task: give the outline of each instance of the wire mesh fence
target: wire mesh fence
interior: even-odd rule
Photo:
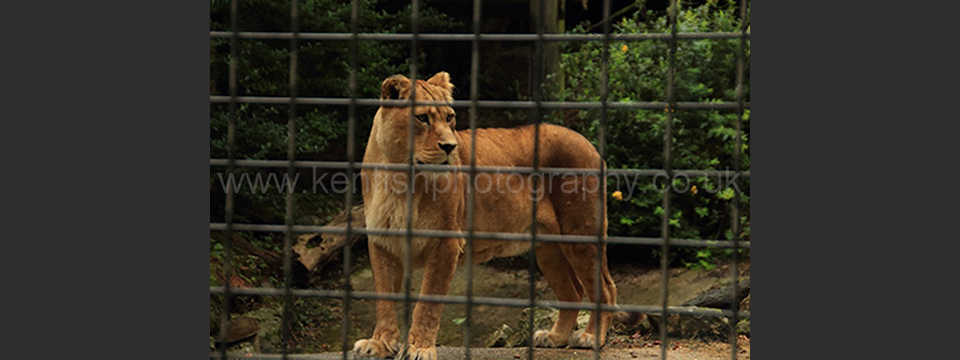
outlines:
[[[740,170],[741,118],[750,104],[744,100],[744,65],[748,38],[747,1],[740,1],[740,32],[688,33],[678,32],[678,1],[671,0],[668,12],[670,33],[611,34],[610,21],[604,21],[601,34],[544,34],[544,0],[539,0],[537,34],[481,34],[483,1],[473,0],[472,34],[420,33],[420,3],[413,0],[409,34],[359,33],[357,0],[351,1],[351,33],[300,33],[298,0],[290,0],[290,32],[260,32],[238,31],[238,0],[230,1],[230,31],[210,31],[210,38],[230,40],[229,96],[210,95],[210,102],[228,104],[227,158],[210,158],[210,167],[224,167],[229,174],[240,168],[282,168],[291,177],[299,169],[343,169],[350,180],[358,170],[406,171],[409,190],[414,188],[415,173],[433,171],[467,172],[466,227],[457,231],[414,228],[413,190],[406,193],[406,226],[402,229],[353,228],[351,213],[347,211],[346,226],[316,226],[295,224],[293,191],[285,192],[285,224],[236,224],[233,182],[226,182],[223,223],[210,223],[210,230],[224,232],[226,259],[223,271],[229,276],[233,271],[231,233],[240,231],[283,233],[283,287],[235,288],[228,280],[221,286],[210,286],[210,294],[224,296],[220,340],[226,342],[232,296],[280,296],[284,301],[281,332],[284,342],[290,337],[291,301],[296,298],[331,298],[343,300],[341,332],[343,359],[350,357],[351,300],[395,300],[403,304],[403,320],[410,325],[413,305],[417,303],[465,304],[464,357],[470,359],[472,310],[477,304],[525,308],[542,307],[600,311],[616,311],[667,315],[671,314],[724,317],[735,323],[751,314],[741,310],[735,297],[728,309],[704,310],[668,305],[668,257],[671,246],[732,248],[732,286],[737,294],[738,249],[751,247],[734,235],[731,240],[680,239],[672,237],[669,222],[672,192],[663,190],[660,238],[607,236],[604,225],[606,191],[597,191],[597,235],[566,235],[537,233],[537,197],[531,197],[531,214],[521,214],[531,219],[530,233],[483,232],[474,230],[476,195],[474,180],[479,173],[506,172],[527,175],[558,173],[593,175],[605,180],[611,174],[656,177],[724,175],[749,179],[750,172]],[[659,246],[661,250],[661,305],[605,304],[601,301],[601,252],[597,251],[596,268],[592,303],[536,300],[535,288],[536,261],[530,256],[529,298],[519,299],[477,296],[473,289],[473,253],[475,239],[527,242],[533,250],[541,243],[591,243],[602,249],[608,244]],[[480,43],[486,41],[525,41],[534,43],[532,75],[535,84],[544,82],[543,43],[563,41],[602,42],[600,102],[546,101],[539,86],[531,86],[530,101],[481,100],[479,94]],[[409,78],[414,85],[422,78],[418,66],[418,42],[432,40],[471,42],[469,100],[433,101],[416,99],[416,86],[412,86],[409,99],[364,99],[357,96],[358,44],[360,40],[411,42]],[[403,289],[397,293],[354,291],[350,286],[351,246],[344,246],[342,290],[294,289],[291,283],[292,243],[296,233],[359,235],[394,236],[404,244]],[[674,59],[679,41],[705,39],[740,39],[736,61],[736,102],[675,102]],[[733,171],[672,169],[672,115],[678,109],[736,110]],[[609,43],[616,40],[645,41],[665,41],[670,44],[665,100],[649,102],[608,101]],[[608,109],[663,109],[666,114],[662,169],[608,169],[603,165]],[[593,168],[564,168],[540,167],[540,123],[545,109],[600,109],[597,150],[602,161]],[[479,108],[528,109],[535,125],[532,167],[478,166],[476,160],[477,113]],[[413,160],[416,106],[445,106],[468,109],[470,140],[470,163],[466,165],[418,164]],[[465,238],[466,294],[462,296],[411,293],[411,250],[413,238]],[[409,107],[408,152],[406,163],[360,163],[354,153],[358,106],[390,106]],[[240,39],[289,40],[289,96],[238,96],[237,52]],[[349,68],[349,98],[298,97],[298,52],[301,40],[348,42]],[[286,160],[257,160],[237,158],[234,152],[238,104],[275,104],[288,106]],[[297,161],[297,117],[299,105],[335,105],[348,107],[346,161]],[[739,187],[732,187],[736,192],[730,208],[732,234],[739,234]],[[534,359],[534,312],[530,310],[528,358]],[[355,184],[349,181],[343,202],[347,210],[354,206]],[[667,357],[667,326],[660,326],[661,358]],[[730,327],[731,358],[738,358],[736,330]],[[603,19],[610,17],[610,0],[603,0]],[[285,350],[279,355],[265,355],[261,358],[295,358]],[[596,316],[596,339],[600,339],[600,316]],[[601,343],[593,347],[594,358],[600,358]],[[220,347],[219,358],[227,358],[227,347]],[[409,339],[403,334],[404,346]],[[531,177],[534,185],[539,177]]]

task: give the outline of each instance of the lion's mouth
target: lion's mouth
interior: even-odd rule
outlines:
[[[417,159],[416,162],[416,164],[420,165],[424,165],[425,163],[421,160]],[[440,165],[449,165],[449,158],[448,160],[444,160]]]

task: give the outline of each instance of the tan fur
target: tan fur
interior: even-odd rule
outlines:
[[[537,263],[560,301],[579,302],[586,293],[593,302],[598,250],[601,257],[601,302],[616,305],[616,288],[607,269],[605,249],[591,243],[541,242],[536,246]],[[583,174],[539,180],[548,191],[537,203],[537,227],[540,234],[597,235],[598,191],[605,194],[604,182]],[[532,209],[531,176],[506,172],[482,173],[476,177],[475,232],[529,233]],[[435,346],[442,304],[419,301],[414,308],[408,349],[399,349],[401,336],[397,323],[396,301],[376,300],[377,323],[372,338],[357,341],[354,350],[358,355],[418,359],[437,359]],[[466,231],[466,202],[467,172],[428,172],[415,175],[411,225],[415,229]],[[414,161],[428,164],[470,165],[471,131],[455,131],[455,118],[448,123],[448,116],[455,113],[450,106],[417,106],[415,113],[429,115],[429,124],[414,120]],[[367,228],[403,230],[407,228],[407,172],[363,169],[362,176]],[[412,240],[411,265],[425,270],[420,294],[444,295],[448,292],[455,267],[464,262],[464,238],[418,238]],[[376,114],[363,161],[368,164],[379,163],[405,164],[409,162],[408,131],[410,124],[410,108],[382,106]],[[478,129],[476,133],[477,166],[532,167],[535,127],[526,126],[512,129]],[[552,125],[540,125],[539,167],[596,168],[602,164],[598,153],[584,137],[569,129]],[[395,293],[401,291],[405,238],[369,235],[370,256],[376,292]],[[556,347],[566,346],[590,348],[603,345],[612,314],[602,311],[599,342],[594,339],[596,314],[592,314],[587,328],[575,334],[577,310],[561,310],[553,329],[536,332],[535,346]],[[496,257],[513,256],[531,250],[527,241],[501,241],[477,238],[474,244],[473,261],[479,263]],[[452,86],[448,73],[442,72],[425,81],[417,81],[416,98],[422,100],[452,101]],[[410,99],[411,83],[406,77],[395,75],[382,82],[382,99]],[[457,145],[448,155],[441,147]],[[606,213],[601,225],[606,235]]]

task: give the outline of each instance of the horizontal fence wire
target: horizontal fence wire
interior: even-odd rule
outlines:
[[[408,298],[402,293],[381,293],[373,291],[351,291],[349,295],[351,299],[404,301],[408,299],[412,302],[424,302],[450,304],[467,304],[467,297],[458,295],[421,295],[411,294]],[[667,315],[680,315],[714,317],[734,317],[733,311],[727,309],[719,309],[688,306],[667,306],[666,311]],[[511,298],[487,297],[474,296],[470,302],[475,305],[484,305],[528,308],[532,304],[528,298],[517,299]],[[664,313],[664,308],[658,305],[630,305],[626,304],[610,305],[601,305],[602,311],[618,311],[630,313],[639,313],[659,315]],[[347,297],[347,292],[341,290],[291,289],[290,294],[295,297],[308,298],[337,298],[342,299]],[[596,304],[589,302],[571,302],[536,300],[533,306],[560,309],[585,310],[596,310]],[[283,296],[285,292],[284,288],[258,287],[260,288],[231,288],[231,293],[236,296]],[[210,286],[210,294],[224,294],[225,288],[221,286]],[[736,315],[742,318],[750,318],[750,311],[741,311]]]
[[[288,104],[292,103],[304,105],[328,105],[347,106],[351,104],[351,98],[302,97],[294,98],[278,96],[238,96],[232,101],[230,96],[212,95],[208,98],[214,103],[228,103],[235,101],[239,103],[258,104]],[[418,106],[449,106],[457,108],[469,108],[473,102],[468,100],[438,101],[431,101],[425,100],[417,101],[364,98],[355,100],[355,105],[366,106],[408,106],[412,103]],[[738,110],[739,104],[735,102],[677,102],[672,105],[673,109],[686,110]],[[538,106],[537,102],[531,101],[515,101],[478,100],[475,106],[483,108],[518,109],[532,109]],[[610,109],[634,109],[671,110],[671,104],[667,102],[634,102],[622,101],[620,102],[608,102],[606,106]],[[599,102],[547,101],[540,101],[539,106],[544,109],[600,109],[604,106]],[[749,102],[744,102],[744,108],[750,108]]]
[[[356,169],[405,171],[409,169],[409,165],[405,164],[377,163],[356,163],[352,165],[347,162],[325,161],[294,161],[293,166],[304,169]],[[479,173],[520,174],[592,174],[599,174],[598,170],[590,168],[566,168],[540,167],[536,170],[532,167],[475,166],[475,171]],[[675,175],[684,175],[692,177],[717,176],[730,178],[738,175],[741,177],[750,178],[750,171],[713,170],[688,170],[683,169],[670,171]],[[289,162],[280,160],[251,160],[233,160],[232,164],[237,167],[256,168],[269,168],[286,167]],[[653,177],[668,175],[665,170],[655,169],[608,169],[604,172],[609,175],[627,175]],[[449,171],[470,172],[471,166],[466,165],[414,164],[413,169],[423,171]],[[210,166],[224,167],[231,163],[226,159],[209,159]]]
[[[537,241],[565,243],[596,243],[597,236],[577,235],[567,235],[537,234]],[[710,247],[725,248],[734,246],[734,242],[729,240],[670,239],[671,245],[694,247]],[[522,233],[481,232],[474,231],[473,236],[479,240],[516,241],[528,241],[532,238],[530,234]],[[637,245],[662,245],[664,240],[659,238],[607,236],[605,242],[614,244]],[[346,234],[346,227],[303,225],[294,225],[290,230],[295,233]],[[230,228],[234,231],[265,232],[285,232],[285,225],[265,224],[251,224],[233,223]],[[433,238],[466,237],[470,233],[465,231],[430,230],[425,229],[413,229],[411,233],[415,237]],[[353,228],[350,233],[354,234],[384,236],[407,236],[407,230]],[[210,223],[209,230],[214,231],[224,231],[228,228],[226,223]],[[740,242],[739,247],[750,248],[749,242]]]
[[[536,34],[482,34],[478,35],[470,34],[456,34],[426,33],[416,35],[420,41],[472,41],[476,39],[480,41],[521,41],[534,42],[541,38]],[[677,33],[677,40],[729,39],[750,38],[750,33],[742,34],[738,32],[713,32],[709,33]],[[548,42],[565,41],[603,41],[603,34],[542,34],[542,41]],[[239,32],[235,35],[240,39],[263,40],[288,40],[293,38],[294,34],[287,32]],[[356,35],[359,40],[388,41],[411,41],[415,35],[408,33],[387,34],[383,33],[361,33]],[[352,39],[353,33],[320,33],[302,32],[296,35],[302,40],[347,41]],[[648,34],[610,34],[610,40],[629,41],[660,40],[667,40],[671,39],[671,34],[652,33]],[[224,39],[232,37],[233,32],[219,31],[210,31],[210,38]]]

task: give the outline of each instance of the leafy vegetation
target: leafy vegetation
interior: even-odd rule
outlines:
[[[239,96],[289,96],[290,40],[241,40],[238,47],[237,92]],[[298,96],[349,98],[349,70],[349,41],[313,41],[301,40],[298,49]],[[287,139],[288,105],[238,104],[236,111],[235,157],[239,159],[262,159],[281,160],[287,158]],[[302,160],[346,161],[348,108],[344,106],[313,106],[299,105],[297,109],[296,130],[297,158]],[[388,76],[409,71],[409,42],[383,41],[359,41],[357,49],[357,89],[359,98],[375,98],[379,96],[379,83]],[[299,7],[300,32],[351,33],[349,0],[304,0]],[[290,29],[290,2],[270,0],[240,1],[237,21],[240,31],[285,31]],[[245,191],[237,194],[235,222],[284,223],[284,195],[275,191]],[[386,1],[359,0],[358,31],[368,33],[410,32],[410,4],[391,12],[385,9]],[[211,95],[229,95],[230,39],[211,38],[210,43]],[[211,130],[210,157],[215,158],[228,158],[227,136],[229,113],[228,104],[210,104]],[[328,195],[311,193],[297,196],[298,211],[302,214],[327,216],[342,207],[342,194],[332,200]],[[420,14],[421,21],[420,30],[426,32],[444,32],[457,23],[429,6],[423,5]],[[211,31],[230,31],[230,1],[211,0]],[[357,110],[356,154],[361,155],[376,107],[360,106]],[[224,191],[219,178],[211,175],[211,204],[223,204]],[[211,221],[223,221],[223,205],[211,207]],[[258,173],[257,169],[236,169],[236,175]]]
[[[723,40],[679,40],[675,56],[674,89],[677,102],[736,102],[736,62],[740,39]],[[672,140],[671,153],[673,169],[723,170],[734,168],[736,110],[677,110],[672,115]],[[672,238],[695,239],[732,239],[730,210],[735,191],[728,186],[728,178],[672,178],[673,195],[668,219]],[[669,57],[669,41],[652,40],[636,42],[614,41],[609,44],[608,101],[667,101],[666,85]],[[607,111],[605,139],[606,162],[609,168],[662,169],[667,113],[663,110],[616,109]],[[659,237],[661,233],[662,199],[661,189],[666,181],[661,177],[656,185],[651,177],[637,180],[637,188],[630,194],[624,180],[607,182],[611,191],[622,191],[608,202],[609,233],[621,236]],[[600,101],[600,85],[602,42],[565,44],[562,51],[560,74],[554,74],[548,91],[553,100],[572,101]],[[683,9],[679,13],[678,32],[737,32],[740,28],[739,10],[731,3],[720,3],[715,0],[698,7]],[[671,32],[665,15],[642,11],[615,24],[612,31],[621,34]],[[581,132],[597,145],[600,109],[552,113],[549,121],[569,126]],[[726,251],[677,248],[678,259],[689,266],[711,268]],[[749,179],[739,178],[742,231],[737,236],[741,239],[749,239]],[[747,171],[750,167],[749,126],[751,113],[746,109],[743,116],[740,168]],[[747,42],[744,78],[744,101],[749,101],[749,42]],[[585,32],[582,25],[573,32]]]

